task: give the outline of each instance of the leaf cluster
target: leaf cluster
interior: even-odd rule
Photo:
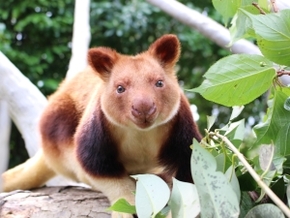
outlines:
[[[268,198],[265,191],[258,182],[251,178],[249,171],[240,160],[218,135],[222,134],[227,137],[236,148],[244,155],[259,177],[262,182],[272,189],[277,196],[285,201],[286,189],[289,185],[289,133],[289,121],[290,111],[288,106],[289,102],[290,89],[281,77],[289,77],[288,69],[290,65],[290,10],[285,10],[274,12],[273,6],[269,1],[259,0],[256,4],[246,0],[235,1],[225,0],[212,0],[216,10],[220,12],[226,25],[230,25],[232,39],[231,44],[241,38],[248,38],[256,43],[261,50],[261,54],[240,54],[230,55],[221,59],[211,66],[205,74],[205,79],[200,86],[191,90],[200,94],[207,100],[229,107],[243,107],[264,95],[267,99],[267,111],[262,121],[246,133],[244,119],[234,122],[231,118],[227,125],[223,128],[212,131],[208,128],[204,143],[205,147],[221,162],[223,171],[230,165],[234,167],[239,181],[242,192],[249,191],[255,193],[254,199],[258,205]],[[252,144],[246,143],[252,130],[254,132]],[[243,208],[243,201],[241,201],[241,208]],[[276,203],[280,207],[284,207]]]

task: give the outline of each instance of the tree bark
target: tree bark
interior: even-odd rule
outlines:
[[[59,218],[57,217],[66,218],[105,218],[110,218],[110,213],[106,210],[109,206],[109,201],[102,193],[79,187],[46,187],[29,191],[16,191],[8,193],[0,193],[0,217],[7,218]]]
[[[76,0],[75,2],[74,21],[73,27],[72,46],[72,55],[69,64],[69,68],[67,73],[66,78],[70,78],[72,77],[84,69],[87,65],[87,54],[89,47],[91,37],[90,30],[89,18],[90,12],[90,0]]]
[[[8,106],[6,102],[6,101],[0,99],[0,152],[0,174],[1,174],[7,169],[9,156],[9,142],[11,126],[11,122],[8,111]],[[0,176],[0,191],[1,193],[2,182]]]

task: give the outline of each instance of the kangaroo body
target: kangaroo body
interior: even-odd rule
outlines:
[[[70,80],[64,81],[56,92],[49,99],[49,103],[42,115],[40,122],[40,131],[42,143],[42,149],[33,157],[26,162],[2,174],[4,181],[4,191],[9,191],[17,189],[29,189],[41,186],[49,179],[58,174],[63,175],[76,181],[86,183],[94,189],[102,191],[112,203],[120,198],[124,198],[134,204],[134,195],[135,183],[129,175],[144,173],[156,173],[169,181],[173,176],[182,181],[192,182],[190,167],[191,145],[193,138],[200,140],[200,135],[191,113],[188,101],[179,87],[174,68],[180,53],[180,46],[177,37],[173,35],[165,35],[153,43],[148,50],[135,56],[122,55],[111,49],[102,47],[90,49],[88,54],[89,66],[83,71]],[[112,217],[118,217],[118,213],[113,213]],[[121,217],[130,217],[123,213]]]

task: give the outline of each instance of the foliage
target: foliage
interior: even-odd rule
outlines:
[[[197,193],[197,190],[195,185],[188,183],[179,181],[173,178],[173,186],[169,204],[171,211],[172,217],[194,217],[198,215],[200,211],[200,207],[199,200]]]
[[[266,193],[276,205],[280,207],[289,217],[289,210],[277,197],[284,198],[289,181],[287,178],[289,166],[288,162],[289,152],[289,120],[290,112],[288,106],[288,101],[290,93],[290,89],[281,82],[280,77],[284,75],[290,75],[287,69],[290,65],[290,52],[289,48],[290,40],[289,24],[290,10],[284,10],[273,14],[267,1],[259,1],[259,4],[252,4],[252,1],[240,1],[238,5],[233,4],[226,10],[222,10],[226,1],[214,1],[215,8],[222,13],[225,23],[228,23],[229,18],[233,17],[231,24],[232,42],[244,37],[255,39],[263,55],[230,55],[216,62],[204,75],[205,79],[199,87],[191,90],[199,93],[206,99],[229,107],[248,104],[267,92],[268,100],[268,106],[267,113],[262,122],[254,127],[255,135],[255,142],[251,145],[246,145],[242,142],[249,136],[244,134],[244,128],[241,124],[235,125],[231,120],[225,128],[216,130],[212,132],[208,129],[207,139],[201,143],[216,157],[220,154],[224,154],[225,159],[229,160],[237,173],[240,184],[249,173],[257,181],[241,186],[241,191],[253,191],[261,195],[256,199],[259,206],[252,209],[245,217],[253,217],[258,215],[262,217],[282,217],[282,213],[274,206],[260,204]],[[237,159],[235,149],[244,150],[245,145],[247,151],[243,153],[248,159],[248,164],[242,162],[243,157]],[[235,147],[228,149],[230,143],[225,143],[224,135],[228,138]],[[269,212],[261,214],[263,210]],[[251,166],[255,171],[250,170]],[[276,215],[269,214],[274,212]],[[275,194],[271,195],[273,190]]]
[[[163,186],[164,182],[159,177],[152,175],[136,175],[132,177],[137,180],[136,195],[136,210],[137,214],[141,217],[148,217],[152,216],[155,217],[165,206],[169,199],[170,195],[170,191],[168,186]],[[158,197],[162,195],[162,199]]]
[[[201,206],[201,217],[218,217],[222,218],[229,217],[236,217],[239,213],[239,199],[240,191],[239,184],[236,182],[231,184],[229,181],[235,181],[235,174],[229,177],[233,179],[228,179],[223,173],[217,170],[217,162],[213,156],[203,148],[199,144],[198,142],[194,140],[191,163],[192,176],[197,188]],[[230,176],[233,171],[230,170]],[[234,191],[237,190],[237,193]]]
[[[202,94],[207,100],[217,99],[218,103],[227,106],[237,106],[244,105],[252,101],[264,93],[272,85],[272,81],[275,75],[275,71],[272,62],[259,55],[238,54],[229,56],[220,60],[209,69],[204,76],[206,79],[200,87],[191,90]]]
[[[171,209],[172,217],[185,218],[198,215],[200,211],[200,206],[197,193],[196,186],[192,184],[179,181],[175,179],[173,181],[172,193],[170,197],[170,191],[168,185],[159,177],[154,175],[148,174],[142,174],[133,176],[136,180],[137,188],[136,186],[135,206],[131,205],[124,199],[120,199],[113,205],[108,209],[111,210],[133,214],[137,214],[141,218],[155,217],[156,218],[165,218]],[[168,206],[165,205],[168,203]]]

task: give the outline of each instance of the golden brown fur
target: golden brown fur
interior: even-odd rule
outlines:
[[[113,202],[120,198],[126,198],[129,202],[134,203],[134,195],[135,183],[128,175],[140,173],[155,173],[171,179],[172,175],[184,181],[192,182],[189,168],[190,146],[193,137],[200,141],[200,135],[191,115],[188,102],[179,87],[174,71],[174,67],[179,57],[180,47],[178,39],[173,35],[165,35],[153,43],[146,52],[133,56],[122,55],[111,49],[102,47],[90,49],[88,56],[89,62],[88,68],[70,80],[63,82],[57,92],[49,98],[49,104],[43,113],[40,123],[40,131],[42,139],[42,149],[37,155],[26,162],[4,173],[4,191],[10,191],[16,189],[29,189],[43,185],[47,180],[57,174],[61,174],[74,180],[85,183],[102,192]],[[123,213],[122,217],[131,217]],[[113,213],[113,217],[119,214]]]

